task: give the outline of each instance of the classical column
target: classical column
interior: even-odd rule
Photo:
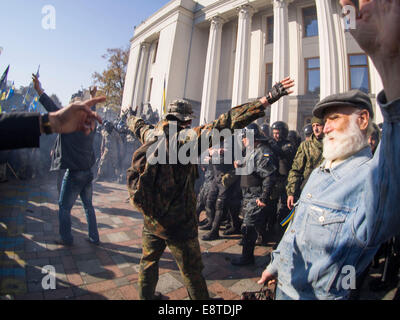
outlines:
[[[332,5],[331,1],[323,0],[316,0],[319,35],[320,67],[320,96],[321,100],[330,95],[340,92],[339,81],[339,71],[337,41],[334,25]]]
[[[377,124],[381,123],[384,121],[382,113],[379,105],[376,100],[378,95],[383,89],[383,85],[381,77],[378,72],[371,58],[369,57],[368,56],[369,72],[371,88],[371,94],[375,94],[376,98],[374,99],[376,103],[375,106],[374,110],[375,112],[375,116],[373,121]]]
[[[289,34],[288,11],[288,5],[286,0],[274,0],[274,32],[273,55],[273,83],[279,82],[289,75],[289,46],[288,42]],[[283,121],[287,123],[289,118],[289,98],[286,96],[279,100],[279,101],[272,105],[271,110],[271,124],[277,121]]]
[[[136,80],[134,93],[133,97],[132,106],[134,108],[139,107],[139,114],[141,111],[143,100],[144,91],[145,83],[149,54],[150,44],[145,42],[141,44],[141,49],[140,60],[137,73],[136,76]]]
[[[347,48],[345,30],[345,25],[344,20],[342,17],[342,8],[338,1],[332,2],[333,8],[333,17],[335,29],[336,37],[338,64],[338,72],[339,92],[343,93],[349,90],[349,74],[348,72],[349,68],[347,52]]]
[[[122,105],[121,112],[125,111],[128,108],[132,107],[133,97],[135,87],[135,83],[136,75],[138,70],[140,55],[140,45],[133,46],[132,44],[130,51],[129,59],[128,63],[123,94]]]
[[[216,108],[218,87],[221,50],[222,28],[224,21],[221,17],[217,16],[211,19],[209,38],[207,53],[207,57],[205,69],[203,88],[201,108],[200,123],[201,125],[215,120],[216,114]]]
[[[252,16],[255,10],[249,5],[244,5],[236,9],[239,11],[238,20],[238,28],[235,63],[233,83],[232,106],[234,107],[240,104],[247,102],[248,98],[249,67],[249,60],[250,40]]]

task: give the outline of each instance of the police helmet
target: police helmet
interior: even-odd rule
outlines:
[[[270,126],[266,123],[265,123],[261,125],[260,128],[262,132],[266,137],[270,137]]]
[[[289,127],[288,126],[285,122],[281,121],[274,122],[271,128],[273,130],[278,130],[280,133],[281,139],[283,140],[287,139],[289,131]]]
[[[307,125],[306,125],[303,130],[305,137],[310,137],[313,133],[313,128],[311,124]]]
[[[267,137],[263,134],[259,126],[255,123],[252,123],[245,128],[246,133],[249,131],[253,131],[254,135],[254,140],[257,141],[267,141]]]
[[[292,130],[290,131],[289,131],[287,139],[295,146],[297,147],[299,146],[301,142],[301,138],[297,131]]]

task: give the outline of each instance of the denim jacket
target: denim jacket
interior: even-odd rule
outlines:
[[[267,270],[278,277],[278,287],[287,295],[293,299],[307,300],[312,299],[347,299],[349,292],[349,276],[351,269],[358,275],[368,266],[381,244],[400,232],[400,212],[398,202],[400,194],[400,99],[387,103],[385,93],[381,92],[378,97],[384,118],[383,138],[373,158],[369,146],[342,162],[332,169],[326,170],[324,163],[313,171],[297,203],[294,217],[278,247],[272,254],[272,260]]]

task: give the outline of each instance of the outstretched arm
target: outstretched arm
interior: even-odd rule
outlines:
[[[288,77],[276,84],[275,84],[271,91],[265,96],[256,101],[238,106],[232,109],[227,113],[223,114],[216,120],[210,123],[194,128],[198,136],[204,133],[208,133],[213,129],[221,130],[225,129],[229,129],[232,131],[236,129],[241,129],[258,119],[265,116],[265,109],[269,106],[285,96],[294,92],[290,89],[295,85],[293,80]]]

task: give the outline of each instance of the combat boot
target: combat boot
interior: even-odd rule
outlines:
[[[247,265],[254,264],[254,251],[257,234],[254,228],[246,226],[242,226],[242,231],[243,235],[242,240],[243,245],[242,250],[242,255],[238,258],[234,258],[231,262],[232,265],[239,266],[243,266]]]
[[[231,264],[237,266],[241,266],[250,265],[255,263],[254,255],[254,251],[255,245],[250,243],[249,241],[244,240],[243,242],[242,255],[238,258],[234,258],[231,262]]]
[[[219,235],[219,231],[223,216],[224,210],[223,212],[223,207],[217,203],[217,206],[218,208],[215,213],[214,222],[213,220],[211,231],[206,234],[202,237],[202,240],[206,241],[210,241],[215,240],[220,238]],[[218,199],[217,202],[219,201]]]
[[[211,230],[214,218],[214,206],[215,206],[212,202],[212,201],[207,200],[206,207],[206,215],[207,223],[199,227],[201,228],[198,229],[203,230]]]
[[[241,225],[240,220],[237,214],[235,214],[230,211],[230,214],[232,226],[228,229],[223,232],[223,235],[234,235],[241,234],[240,225]]]
[[[268,235],[265,229],[261,230],[263,231],[259,231],[259,234],[256,242],[256,246],[267,246],[268,244]]]

